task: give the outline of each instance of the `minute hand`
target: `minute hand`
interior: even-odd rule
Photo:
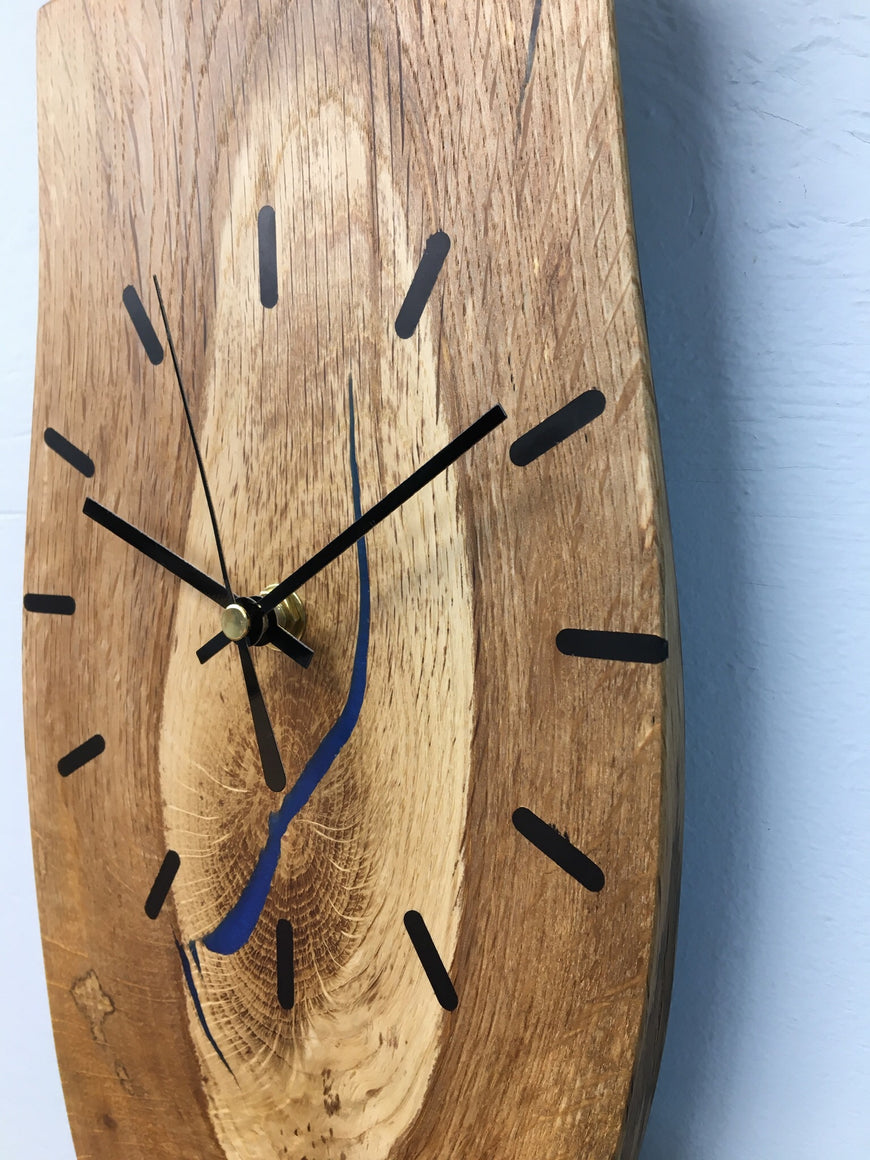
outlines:
[[[318,573],[430,482],[506,419],[506,412],[497,404],[478,419],[323,548],[270,591],[260,602],[263,613],[271,611],[286,597]],[[203,646],[197,653],[203,662],[229,642],[221,633]]]

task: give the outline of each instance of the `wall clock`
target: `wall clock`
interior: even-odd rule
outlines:
[[[338,1159],[635,1157],[657,1072],[670,984],[679,863],[681,716],[678,634],[666,507],[629,208],[612,16],[606,0],[482,4],[52,0],[39,19],[41,283],[24,607],[25,713],[35,866],[54,1036],[78,1156]]]

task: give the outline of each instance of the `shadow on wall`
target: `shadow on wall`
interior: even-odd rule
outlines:
[[[735,388],[730,372],[724,305],[732,291],[727,237],[717,227],[717,209],[728,196],[729,176],[716,153],[720,138],[714,119],[709,83],[724,70],[711,30],[699,25],[697,14],[676,0],[615,0],[633,199],[674,540],[684,655],[687,759],[686,826],[676,971],[668,1033],[656,1097],[641,1155],[644,1160],[698,1160],[717,1105],[716,1080],[739,1052],[740,1029],[720,1026],[716,998],[739,986],[751,948],[737,915],[737,894],[746,891],[738,850],[750,841],[755,788],[741,742],[747,690],[740,678],[739,643],[753,628],[747,621],[745,551],[741,542],[736,451],[730,404]]]

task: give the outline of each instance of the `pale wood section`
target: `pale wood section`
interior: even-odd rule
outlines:
[[[611,14],[606,0],[477,4],[222,2],[55,0],[40,15],[41,298],[25,588],[76,596],[73,618],[25,615],[25,711],[36,873],[55,1036],[76,1148],[81,1157],[378,1160],[635,1158],[658,1068],[672,967],[681,813],[682,716],[678,632],[667,517],[630,215]],[[219,568],[169,359],[150,365],[120,303],[123,286],[134,283],[162,336],[151,274],[160,277],[193,407],[235,589],[252,593],[279,579],[352,520],[348,381],[352,380],[363,507],[369,506],[496,401],[509,413],[501,428],[367,538],[372,610],[367,690],[358,726],[313,797],[288,828],[269,900],[249,942],[231,957],[209,952],[201,941],[235,902],[264,843],[276,798],[263,783],[240,671],[232,649],[201,668],[193,651],[217,629],[217,608],[79,514],[89,494],[213,575]],[[315,659],[307,673],[262,648],[254,657],[291,783],[344,706],[359,610],[357,556],[352,550],[304,587]],[[563,626],[658,633],[670,640],[670,660],[654,667],[565,657],[554,648]],[[522,470],[508,461],[510,441],[591,386],[606,394],[607,410],[588,427]],[[605,870],[602,893],[587,893],[515,832],[510,815],[523,805],[554,825]],[[392,325],[429,235],[443,228],[453,244],[415,336],[401,341]],[[401,922],[406,909],[421,911],[461,998],[454,1013],[439,1008]],[[277,211],[279,304],[264,311],[257,282],[257,211],[267,203]],[[293,921],[297,1004],[287,1013],[276,1002],[274,928],[278,917]],[[181,854],[181,869],[159,920],[147,920],[143,902],[168,847]],[[49,424],[93,457],[97,474],[86,481],[41,442]],[[107,751],[68,779],[57,776],[57,759],[98,731]],[[210,1043],[183,974],[185,956],[192,972]]]

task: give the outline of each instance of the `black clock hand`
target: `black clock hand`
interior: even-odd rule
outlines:
[[[497,404],[477,420],[322,549],[259,600],[261,611],[266,614],[284,599],[334,560],[442,472],[506,419],[506,412]],[[196,652],[203,664],[230,642],[223,633],[219,633]]]
[[[220,605],[226,604],[226,592],[224,586],[131,524],[91,498],[87,498],[82,509],[83,513],[158,564]]]
[[[286,787],[286,776],[268,713],[246,642],[240,642],[238,650],[264,776],[268,787],[277,792]],[[203,486],[225,586],[227,603],[233,603],[235,599],[229,577],[218,529],[216,516],[184,386],[158,279],[154,275],[154,283],[171,357],[201,480]]]
[[[260,755],[266,783],[273,792],[281,792],[286,786],[286,775],[274,735],[268,713],[256,674],[252,658],[246,641],[239,641],[238,650]]]
[[[227,603],[226,589],[223,585],[103,505],[88,496],[83,506],[83,513],[180,579],[187,583],[221,606]],[[314,653],[310,648],[276,623],[267,627],[262,643],[271,643],[297,662],[306,667]]]
[[[489,410],[390,492],[308,561],[275,587],[263,598],[261,606],[264,613],[271,610],[297,588],[301,586],[364,536],[504,421],[508,416],[499,404]]]
[[[259,643],[273,645],[303,667],[307,667],[314,654],[311,648],[294,635],[275,622],[267,626],[264,636]]]
[[[226,592],[227,602],[232,603],[234,599],[217,524],[216,514],[206,476],[204,464],[196,436],[181,373],[157,276],[153,279],[179,390],[195,457],[204,492]]]

